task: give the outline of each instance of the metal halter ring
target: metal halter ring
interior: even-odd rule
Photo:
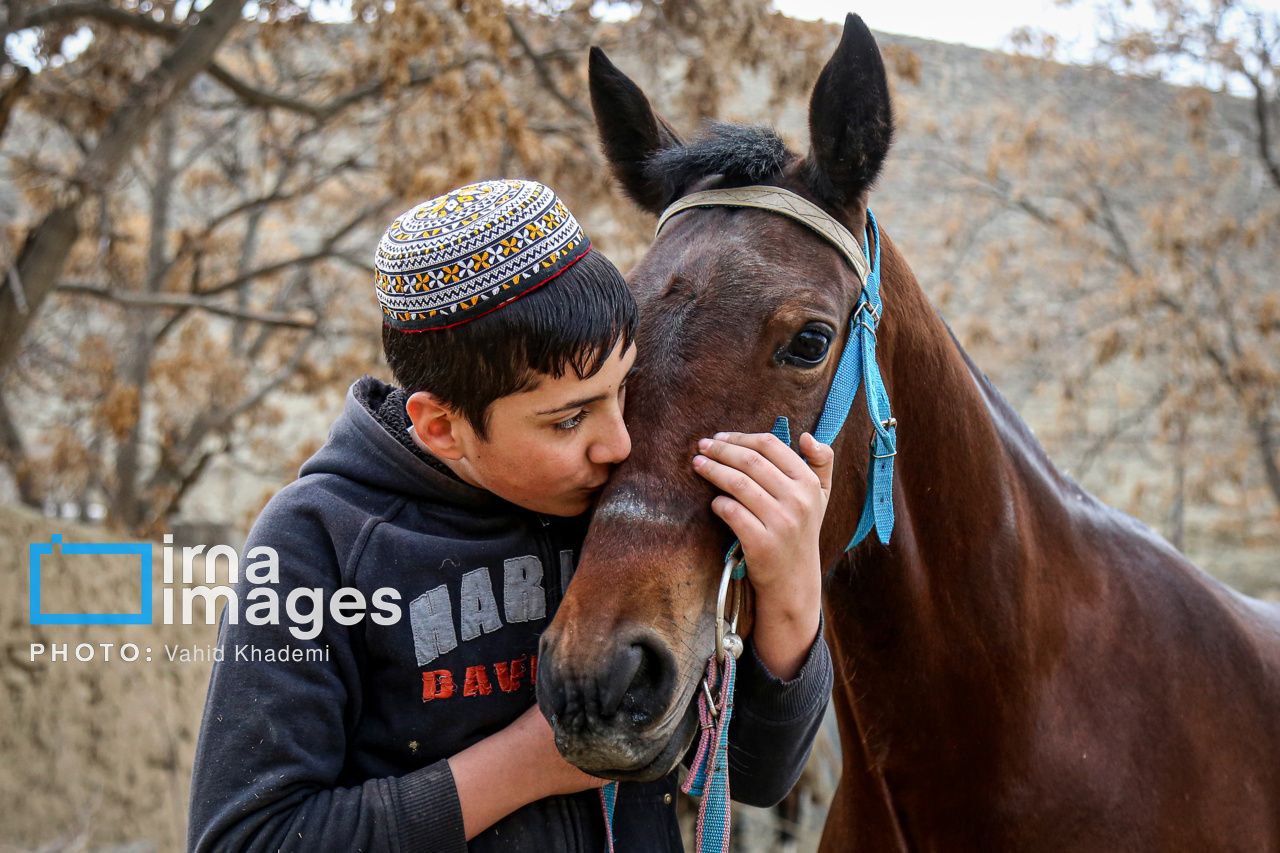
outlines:
[[[712,657],[723,663],[727,654],[731,652],[736,659],[742,653],[743,647],[741,639],[736,633],[742,600],[741,582],[734,587],[734,595],[732,615],[727,621],[725,617],[729,588],[734,570],[742,562],[740,545],[736,542],[726,557],[718,592],[715,626],[715,650]],[[712,718],[717,718],[719,713],[710,685],[705,675],[701,680],[701,686],[705,695],[707,707]]]
[[[706,701],[707,708],[712,719],[718,718],[718,712],[714,696],[705,676],[701,680],[701,685]],[[704,725],[703,728],[708,728],[710,725]]]
[[[869,330],[875,331],[874,327],[879,325],[881,318],[879,311],[868,301],[863,301],[859,302],[852,315],[852,319],[857,319],[860,314],[864,311],[868,312],[872,317],[874,322],[872,326],[868,326]]]
[[[732,650],[736,659],[741,653],[741,641],[736,632],[742,601],[741,583],[734,587],[733,606],[731,617],[726,621],[726,608],[729,588],[734,570],[741,561],[741,548],[736,543],[726,557],[718,593],[716,619],[716,641],[715,654],[722,662],[725,654]],[[731,637],[732,648],[726,645],[726,639]]]

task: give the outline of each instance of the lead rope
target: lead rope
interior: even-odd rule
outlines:
[[[874,527],[881,544],[889,544],[894,522],[892,492],[897,422],[891,415],[889,399],[876,358],[876,332],[883,312],[880,291],[881,248],[877,221],[868,208],[868,238],[863,249],[868,268],[850,323],[850,334],[840,358],[825,404],[814,431],[815,440],[831,445],[845,424],[859,387],[865,383],[867,408],[874,430],[870,448],[867,491],[858,526],[844,552],[854,549]],[[744,647],[736,631],[740,593],[736,598],[731,622],[725,623],[725,592],[729,580],[744,580],[747,566],[736,539],[727,552],[717,611],[717,642],[698,696],[699,744],[681,791],[700,798],[695,839],[697,853],[727,853],[730,839],[731,807],[728,773],[728,737],[733,708],[736,662]],[[605,819],[607,853],[614,853],[613,815],[618,782],[609,782],[599,791]],[[771,431],[790,448],[790,429],[787,417],[778,417]],[[834,242],[828,231],[816,229],[819,234]],[[719,699],[712,694],[719,687]]]
[[[613,815],[616,802],[618,781],[609,781],[600,790],[600,796],[604,815],[606,842],[606,853],[615,853],[613,826]]]

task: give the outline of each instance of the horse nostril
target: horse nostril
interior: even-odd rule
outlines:
[[[545,633],[540,647],[537,686],[537,701],[545,717],[552,721],[558,736],[575,737],[601,723],[640,728],[661,715],[667,709],[676,678],[676,664],[673,654],[657,639],[646,634],[634,635],[620,642],[598,660],[605,665],[582,677],[564,671]]]
[[[643,666],[645,654],[641,646],[634,644],[625,644],[617,651],[601,685],[599,715],[603,718],[613,717],[625,694],[632,685]]]
[[[648,637],[638,637],[619,654],[618,661],[626,663],[612,672],[602,699],[609,698],[608,712],[602,706],[602,714],[609,716],[619,713],[625,714],[632,726],[643,726],[662,713],[668,704],[675,679],[676,668],[673,656],[663,645]]]

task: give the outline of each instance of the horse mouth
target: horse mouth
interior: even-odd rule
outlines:
[[[555,737],[557,747],[563,757],[583,771],[597,777],[626,782],[650,782],[664,777],[674,769],[691,745],[698,728],[696,702],[691,701],[686,704],[686,709],[662,747],[649,759],[641,757],[636,763],[623,766],[617,766],[618,757],[625,754],[644,754],[647,750],[637,749],[635,734],[625,738],[610,737],[585,745],[564,736],[557,730]],[[624,739],[627,743],[614,743]]]

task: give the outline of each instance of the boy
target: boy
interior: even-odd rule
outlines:
[[[530,181],[490,181],[461,188],[409,210],[387,228],[375,257],[385,356],[400,388],[366,377],[354,382],[326,444],[264,508],[244,548],[274,547],[280,597],[300,589],[312,597],[309,614],[295,606],[276,626],[223,616],[218,640],[226,656],[214,666],[193,771],[188,845],[194,850],[603,850],[603,822],[597,789],[602,783],[562,761],[534,700],[537,643],[569,581],[595,495],[631,447],[622,416],[626,375],[635,357],[636,306],[622,278],[548,188]],[[801,444],[822,485],[790,481],[798,503],[815,508],[802,519],[775,526],[759,553],[746,555],[753,569],[784,562],[802,592],[787,603],[805,612],[795,633],[758,650],[750,640],[741,662],[736,703],[761,713],[735,716],[730,747],[777,756],[768,779],[733,779],[734,791],[754,791],[761,804],[782,798],[800,773],[829,695],[832,669],[819,625],[817,537],[830,480],[831,450],[806,435]],[[680,850],[670,775],[619,800],[615,829],[619,850]],[[733,467],[733,441],[714,441],[704,450],[699,469]],[[292,648],[292,662],[270,665],[238,651],[243,647]],[[247,572],[234,586],[242,609],[259,584]]]

